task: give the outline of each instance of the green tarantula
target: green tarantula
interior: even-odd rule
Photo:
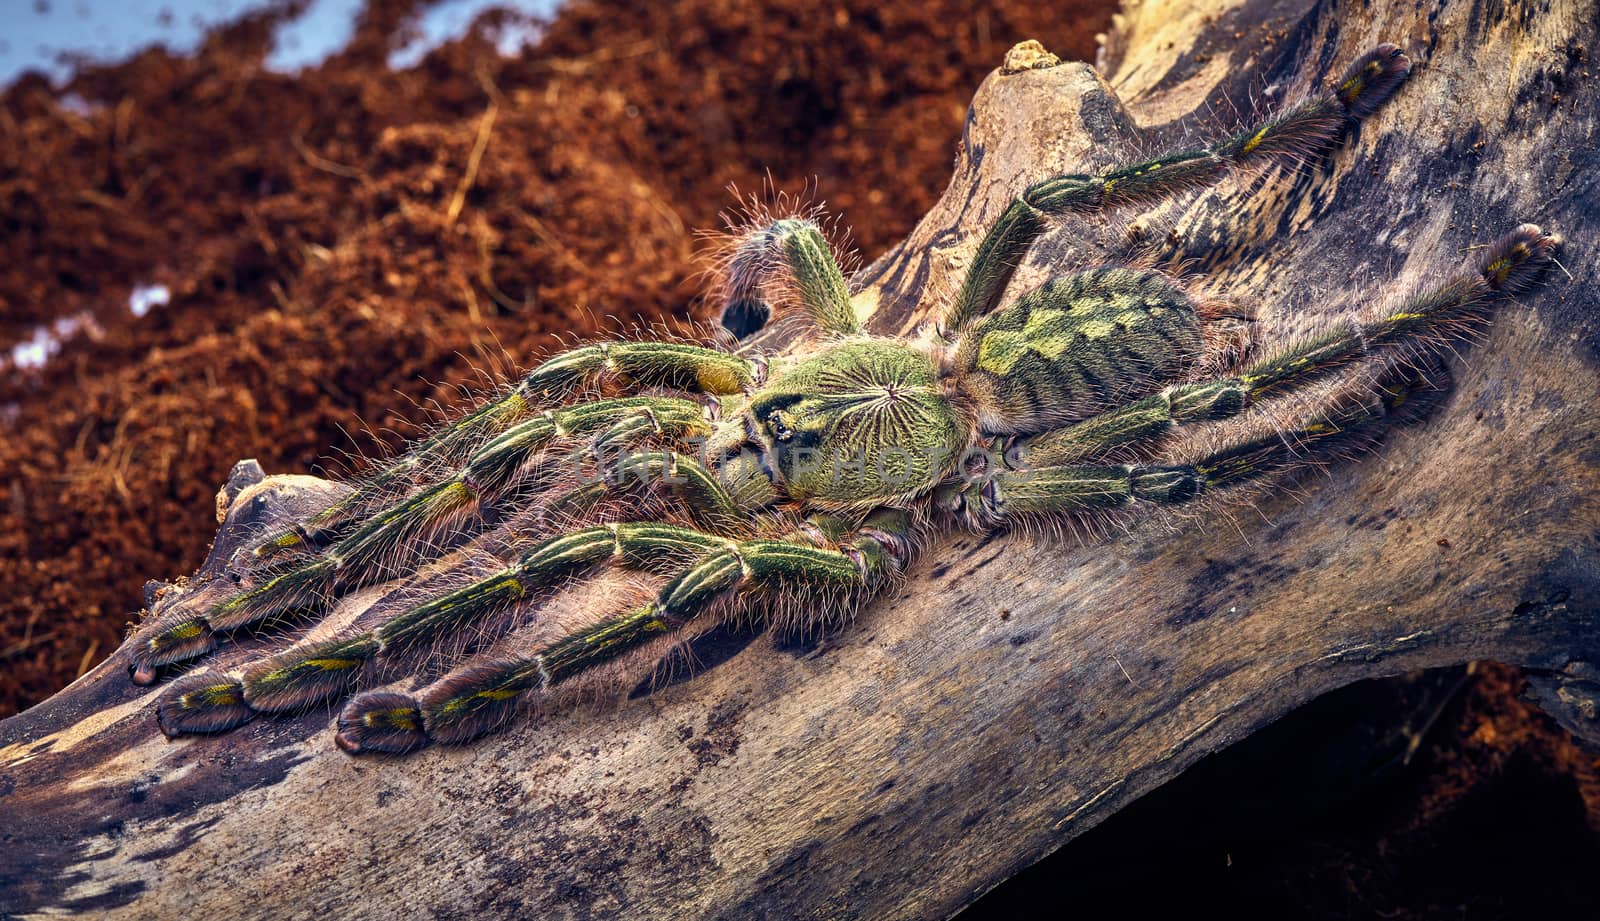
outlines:
[[[357,692],[338,715],[337,743],[350,752],[405,752],[430,743],[461,743],[492,731],[584,676],[652,662],[697,629],[735,616],[835,620],[897,580],[921,537],[941,530],[1056,521],[1139,504],[1173,507],[1291,464],[1307,443],[1350,433],[1384,418],[1417,389],[1416,376],[1376,374],[1357,396],[1324,396],[1297,421],[1263,437],[1238,436],[1188,464],[1160,463],[1155,450],[1176,427],[1229,418],[1363,361],[1378,365],[1485,319],[1493,303],[1534,283],[1558,241],[1530,224],[1515,228],[1456,276],[1372,320],[1348,323],[1215,376],[1220,311],[1167,273],[1124,265],[1064,274],[1004,303],[1014,269],[1053,217],[1145,204],[1216,182],[1234,168],[1300,163],[1325,153],[1403,84],[1411,64],[1395,45],[1382,45],[1357,59],[1330,89],[1221,142],[1090,175],[1056,175],[1025,188],[985,235],[954,302],[913,342],[865,334],[823,233],[806,217],[767,221],[740,236],[726,265],[724,324],[739,333],[763,323],[779,289],[811,323],[806,346],[782,359],[673,342],[617,342],[579,347],[542,363],[516,384],[352,485],[324,511],[256,534],[221,578],[159,606],[135,634],[129,669],[138,684],[214,651],[230,633],[294,618],[332,617],[342,598],[399,581],[349,623],[313,631],[282,653],[182,676],[159,696],[158,721],[168,735],[226,731],[262,713],[301,711],[368,688],[423,676],[421,688]],[[644,603],[566,616],[518,648],[518,631],[537,631],[552,595],[608,564],[664,579]]]

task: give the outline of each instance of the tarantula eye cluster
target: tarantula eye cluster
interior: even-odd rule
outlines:
[[[794,432],[789,423],[786,413],[781,410],[775,410],[767,415],[767,424],[775,439],[781,442],[787,442],[793,438]]]
[[[816,223],[799,217],[771,221],[744,234],[727,265],[725,322],[737,332],[758,328],[778,301],[798,303],[813,332],[794,352],[776,357],[668,341],[590,344],[548,359],[514,385],[354,484],[324,510],[257,535],[230,575],[164,599],[136,635],[130,667],[138,684],[212,653],[236,632],[286,621],[319,620],[275,654],[190,672],[161,690],[156,716],[168,735],[225,731],[257,717],[344,700],[335,740],[350,752],[396,752],[479,737],[588,676],[638,674],[674,644],[723,619],[785,610],[820,620],[852,611],[902,575],[918,538],[952,527],[992,528],[1140,506],[1178,506],[1288,466],[1310,449],[1378,425],[1427,385],[1388,355],[1412,355],[1484,321],[1499,302],[1534,285],[1558,241],[1530,224],[1514,228],[1459,274],[1379,315],[1347,322],[1310,341],[1259,350],[1249,363],[1232,362],[1214,310],[1171,275],[1149,268],[1106,266],[1063,274],[1007,300],[1014,269],[1055,217],[1151,203],[1217,181],[1231,170],[1300,162],[1333,149],[1354,121],[1372,115],[1408,76],[1410,63],[1395,45],[1382,45],[1355,60],[1330,89],[1226,139],[1092,174],[1053,175],[1023,189],[983,236],[960,291],[935,320],[933,334],[903,341],[863,330],[845,279]],[[1235,435],[1189,463],[1162,462],[1160,448],[1178,428],[1246,415],[1262,403],[1361,366],[1375,367],[1367,386],[1329,390],[1267,436]],[[651,597],[609,608],[547,616],[551,597],[606,566],[651,576]],[[378,597],[364,607],[344,604],[358,594]],[[622,396],[594,397],[602,380]]]

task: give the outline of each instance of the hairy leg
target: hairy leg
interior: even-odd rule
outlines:
[[[1202,149],[1173,152],[1139,164],[1114,168],[1098,175],[1076,174],[1051,177],[1027,187],[992,226],[980,244],[960,292],[942,320],[941,335],[953,340],[969,323],[993,310],[1029,247],[1043,233],[1051,216],[1086,213],[1132,204],[1154,202],[1186,190],[1216,183],[1231,168],[1301,161],[1321,154],[1338,141],[1348,123],[1371,114],[1394,92],[1409,73],[1410,62],[1397,46],[1383,44],[1354,61],[1333,88],[1270,120]]]
[[[630,612],[606,618],[545,645],[527,657],[479,658],[413,695],[379,692],[360,695],[348,704],[339,718],[338,744],[354,753],[373,751],[404,752],[434,741],[449,744],[469,741],[503,726],[523,700],[606,664],[686,625],[722,598],[757,590],[853,597],[867,597],[900,573],[909,555],[910,516],[898,510],[884,510],[871,515],[861,527],[834,546],[819,546],[799,534],[790,539],[730,541],[705,552],[678,573],[651,602]]]
[[[508,610],[553,589],[585,571],[607,563],[664,574],[707,552],[736,545],[732,541],[686,528],[652,522],[630,522],[589,527],[552,537],[531,547],[508,566],[473,583],[408,608],[366,630],[328,640],[300,644],[279,655],[247,665],[236,674],[212,673],[184,677],[162,694],[157,718],[166,735],[217,732],[233,728],[261,713],[293,711],[346,694],[356,684],[368,663],[479,628]]]
[[[1170,386],[1156,394],[1057,431],[1045,433],[1023,443],[1018,450],[1023,463],[1033,467],[1072,464],[1113,449],[1155,442],[1178,425],[1222,419],[1242,413],[1263,398],[1288,392],[1385,349],[1430,346],[1486,320],[1495,304],[1536,284],[1560,240],[1527,223],[1494,242],[1471,268],[1369,322],[1346,322],[1323,335],[1254,362],[1229,377]]]
[[[1310,450],[1366,430],[1391,417],[1403,407],[1409,411],[1434,388],[1414,369],[1398,365],[1373,388],[1337,397],[1319,413],[1287,430],[1227,442],[1189,464],[1062,465],[995,472],[976,489],[965,491],[946,508],[971,524],[992,526],[1012,520],[1115,509],[1143,502],[1173,507],[1278,470],[1303,460]]]
[[[728,484],[693,454],[670,450],[625,453],[614,457],[603,457],[593,480],[557,498],[552,507],[556,513],[584,514],[590,506],[606,497],[625,495],[636,490],[663,488],[677,497],[686,513],[700,526],[713,533],[732,535],[744,532],[748,522],[747,510],[764,507],[766,496],[740,496],[731,491]]]
[[[318,548],[338,538],[377,505],[392,499],[394,492],[428,475],[429,471],[456,464],[462,452],[518,423],[547,402],[564,398],[606,376],[634,389],[660,387],[717,395],[732,395],[754,388],[762,375],[761,363],[712,349],[683,343],[619,342],[591,344],[556,355],[529,372],[515,387],[460,418],[445,425],[403,455],[357,483],[352,491],[337,503],[258,542],[251,552],[255,561],[269,561],[290,552]]]
[[[545,449],[561,438],[592,436],[603,446],[654,435],[674,439],[703,435],[709,430],[703,407],[693,401],[661,397],[628,397],[587,403],[545,412],[516,425],[479,447],[454,474],[376,513],[321,553],[199,611],[178,610],[141,628],[131,663],[136,684],[154,682],[157,668],[202,655],[215,647],[217,632],[237,629],[308,608],[320,608],[339,595],[380,580],[397,568],[438,553],[438,538],[485,503],[520,488]]]

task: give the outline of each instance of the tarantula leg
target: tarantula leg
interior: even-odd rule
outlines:
[[[209,673],[186,676],[176,681],[163,693],[157,705],[157,723],[167,737],[228,731],[254,718],[257,713],[289,710],[345,692],[365,660],[376,653],[378,644],[369,634],[301,646],[295,653],[274,657],[247,669],[242,679],[225,674]]]
[[[176,662],[196,658],[216,649],[216,637],[205,618],[187,615],[163,617],[140,631],[142,635],[130,658],[131,680],[136,684],[145,685],[155,682],[160,667]]]
[[[516,390],[526,395],[571,393],[603,373],[614,375],[623,383],[633,388],[656,387],[721,395],[734,395],[752,388],[758,381],[758,367],[751,360],[713,349],[684,343],[660,342],[614,342],[595,344],[574,349],[545,361],[522,379]]]
[[[539,452],[559,437],[599,433],[620,438],[614,427],[641,413],[649,415],[654,430],[675,435],[705,433],[707,426],[702,407],[692,401],[659,397],[632,397],[598,401],[545,412],[513,427],[477,449],[458,473],[390,507],[328,547],[320,556],[220,601],[201,614],[181,613],[159,620],[143,630],[132,654],[133,681],[142,685],[153,682],[158,668],[197,657],[215,648],[215,632],[237,629],[300,609],[322,605],[330,594],[371,583],[408,557],[403,548],[431,547],[427,535],[440,533],[484,501],[513,485]]]
[[[408,499],[376,517],[328,550],[329,555],[338,558],[341,576],[348,581],[382,555],[424,534],[441,532],[450,520],[485,502],[518,481],[538,452],[559,437],[588,434],[601,430],[595,441],[602,447],[630,435],[666,434],[675,437],[706,434],[710,431],[702,407],[690,401],[670,398],[642,397],[603,401],[545,413],[505,432],[479,449],[456,475]]]
[[[350,701],[339,718],[338,744],[352,753],[408,751],[431,742],[454,744],[468,741],[502,727],[528,693],[543,691],[597,668],[683,627],[723,597],[757,590],[822,592],[847,597],[868,595],[896,577],[909,557],[910,516],[898,510],[884,510],[874,515],[839,549],[814,546],[798,537],[788,540],[749,540],[707,551],[673,578],[650,604],[557,639],[529,657],[491,660],[468,665],[418,693],[415,698],[385,692],[362,695]],[[412,728],[397,732],[397,722]]]
[[[1161,392],[1060,430],[1036,436],[1020,447],[1021,457],[1029,466],[1066,465],[1120,447],[1153,441],[1180,424],[1217,420],[1237,415],[1267,396],[1297,387],[1387,347],[1429,344],[1487,317],[1490,306],[1533,285],[1552,258],[1560,239],[1533,225],[1524,223],[1489,246],[1471,269],[1411,299],[1374,321],[1342,325],[1323,336],[1253,363],[1234,376],[1168,387]]]
[[[216,648],[218,632],[265,621],[287,614],[315,601],[326,588],[337,567],[337,560],[320,559],[313,563],[294,568],[271,579],[259,587],[240,592],[198,614],[180,609],[143,626],[135,635],[129,662],[131,680],[138,685],[153,684],[161,667],[200,657]]]
[[[594,435],[591,448],[597,453],[613,450],[619,445],[639,443],[649,437],[664,437],[672,439],[684,439],[703,438],[709,435],[711,428],[706,409],[689,401],[663,400],[660,405],[640,407]]]
[[[386,496],[395,485],[413,478],[420,471],[450,463],[452,456],[484,434],[495,434],[518,421],[542,402],[566,396],[606,373],[633,388],[662,387],[719,395],[734,395],[759,384],[762,364],[720,351],[683,343],[621,342],[592,344],[554,356],[528,373],[514,388],[441,429],[403,456],[359,483],[354,490],[332,506],[261,541],[252,549],[252,557],[263,561],[290,551],[314,548],[337,538],[342,527],[372,502]]]
[[[386,651],[424,640],[477,620],[533,592],[553,587],[561,580],[593,565],[609,561],[640,571],[665,572],[689,558],[729,544],[726,539],[674,525],[651,522],[626,522],[586,528],[549,539],[526,551],[512,566],[475,584],[417,606],[379,627],[375,633]]]
[[[1171,386],[1154,395],[1092,417],[1082,422],[1034,437],[1016,447],[1018,458],[1029,467],[1068,465],[1119,448],[1158,440],[1178,425],[1221,419],[1236,415],[1249,404],[1248,388],[1235,377],[1204,382]]]
[[[1410,368],[1396,369],[1378,387],[1337,398],[1325,411],[1287,432],[1277,432],[1224,445],[1191,464],[1171,465],[1142,464],[1089,466],[1067,465],[995,472],[979,489],[948,495],[945,507],[972,524],[993,524],[1020,517],[1107,510],[1142,502],[1175,505],[1189,502],[1206,494],[1281,469],[1302,458],[1309,443],[1348,435],[1392,416],[1398,409],[1417,407],[1419,398],[1434,389],[1422,376]]]
[[[483,432],[498,430],[520,418],[530,406],[519,389],[513,390],[442,427],[402,456],[357,483],[351,491],[334,504],[256,544],[250,551],[256,561],[268,561],[290,552],[316,548],[334,538],[341,525],[347,523],[352,515],[392,489],[395,485],[411,479],[419,470],[440,463],[456,447],[471,440]]]
[[[1410,342],[1423,344],[1484,320],[1486,307],[1499,295],[1511,295],[1525,291],[1537,283],[1560,243],[1559,236],[1545,234],[1537,225],[1523,224],[1488,247],[1473,270],[1450,280],[1406,302],[1392,312],[1372,322],[1346,325],[1303,345],[1249,366],[1239,376],[1255,396],[1291,387],[1308,376],[1353,361],[1381,346]]]
[[[552,588],[582,571],[610,561],[632,569],[665,574],[696,557],[733,544],[729,540],[683,528],[649,521],[589,527],[542,541],[522,554],[512,565],[471,584],[409,608],[367,631],[335,639],[301,644],[281,654],[250,665],[237,676],[207,674],[181,679],[162,695],[157,717],[166,735],[220,732],[236,727],[260,713],[293,711],[346,694],[358,679],[365,664],[379,656],[403,652],[416,645],[481,624],[528,597]]]
[[[993,311],[1028,249],[1045,230],[1050,217],[1151,202],[1218,181],[1232,168],[1305,160],[1322,154],[1338,140],[1349,122],[1371,115],[1409,75],[1410,62],[1395,44],[1383,44],[1354,61],[1333,88],[1302,103],[1279,116],[1205,148],[1170,153],[1139,164],[1118,167],[1096,175],[1076,174],[1051,177],[1029,186],[1002,214],[981,242],[959,293],[943,319],[942,334],[950,340],[975,318]]]
[[[736,533],[745,519],[740,501],[706,465],[693,455],[671,450],[628,453],[602,465],[598,479],[574,488],[552,502],[552,510],[563,513],[582,514],[596,502],[608,496],[639,488],[665,486],[680,499],[691,518],[702,527],[715,533]]]
[[[780,277],[793,282],[802,307],[821,331],[838,336],[861,332],[860,324],[850,300],[847,283],[817,223],[803,218],[784,218],[744,234],[736,246],[727,266],[723,295],[722,324],[740,339],[763,327],[773,311],[766,293],[769,285]]]

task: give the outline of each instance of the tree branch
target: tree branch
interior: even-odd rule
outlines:
[[[328,712],[258,721],[222,737],[169,742],[156,731],[149,691],[129,684],[119,655],[0,730],[0,909],[100,909],[107,917],[224,916],[726,917],[943,917],[1198,760],[1326,691],[1360,679],[1489,657],[1534,669],[1540,700],[1579,735],[1600,740],[1600,443],[1597,438],[1600,159],[1591,61],[1600,17],[1592,1],[1515,6],[1148,3],[1129,5],[1105,45],[1104,75],[1078,63],[991,76],[977,92],[951,187],[909,238],[856,279],[876,332],[907,333],[954,284],[984,228],[1031,178],[1103,166],[1179,142],[1193,125],[1217,134],[1254,100],[1273,104],[1311,88],[1377,41],[1399,41],[1418,66],[1409,84],[1326,164],[1289,181],[1242,176],[1198,200],[1130,217],[1141,245],[1193,260],[1219,292],[1259,310],[1257,341],[1300,336],[1364,307],[1376,289],[1409,290],[1458,269],[1472,248],[1527,220],[1564,235],[1566,275],[1506,310],[1460,363],[1452,393],[1425,421],[1391,433],[1376,450],[1203,518],[1132,519],[1127,532],[1084,543],[957,537],[930,548],[905,585],[819,649],[756,639],[695,676],[612,710],[523,724],[467,748],[434,748],[402,759],[348,758],[332,746]],[[1016,284],[1127,253],[1127,221],[1063,225],[1032,255]],[[236,481],[215,556],[249,517],[317,500],[319,481],[275,478],[250,487]]]

